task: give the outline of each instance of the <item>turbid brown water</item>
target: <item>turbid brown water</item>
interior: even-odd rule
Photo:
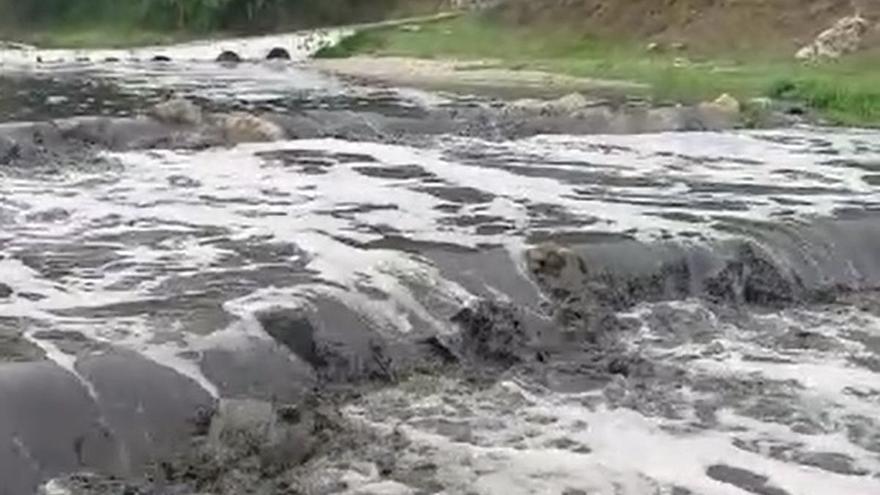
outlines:
[[[595,134],[606,129],[571,118],[525,119],[491,100],[348,83],[289,62],[215,65],[215,47],[200,60],[109,64],[99,61],[15,67],[17,88],[40,88],[2,101],[11,117],[0,129],[0,494],[131,493],[379,493],[871,494],[880,489],[880,426],[878,418],[880,239],[876,180],[880,134],[870,130],[803,128],[752,131]],[[211,112],[251,112],[282,126],[290,140],[234,145],[205,138],[200,126],[173,126],[140,116],[171,89]]]

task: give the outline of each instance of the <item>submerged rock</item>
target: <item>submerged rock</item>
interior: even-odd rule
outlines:
[[[13,293],[14,292],[11,287],[4,283],[0,282],[0,299],[4,299],[10,297]]]
[[[864,38],[871,26],[869,21],[859,15],[840,18],[832,27],[820,33],[812,43],[801,48],[795,55],[798,60],[815,61],[822,59],[837,59],[844,55],[858,51]]]

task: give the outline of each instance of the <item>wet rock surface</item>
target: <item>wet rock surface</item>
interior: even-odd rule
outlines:
[[[31,76],[68,97],[31,108],[27,97],[5,99],[12,121],[0,126],[0,175],[0,436],[0,477],[9,493],[142,494],[423,493],[768,494],[874,493],[878,486],[880,326],[876,289],[880,283],[880,240],[874,171],[880,152],[874,131],[814,129],[615,135],[609,133],[715,129],[698,110],[597,104],[575,94],[557,101],[510,103],[359,85],[311,73],[296,63],[216,64],[217,45],[200,63],[169,49],[170,61],[94,63],[42,63]],[[280,42],[236,52],[256,61]],[[107,83],[116,93],[80,107],[105,89],[71,80]]]

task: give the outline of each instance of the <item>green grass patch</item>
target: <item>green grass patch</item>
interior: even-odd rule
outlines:
[[[33,31],[16,37],[26,43],[46,48],[69,48],[78,49],[101,48],[125,48],[152,45],[164,45],[191,39],[195,36],[186,33],[148,30],[135,27],[126,27],[118,25],[93,25],[86,27],[71,27]]]
[[[780,58],[759,53],[725,53],[702,57],[683,52],[648,53],[643,41],[599,39],[563,29],[551,31],[526,27],[509,27],[482,16],[468,16],[420,26],[418,30],[393,28],[363,32],[320,54],[324,56],[343,57],[360,54],[413,57],[494,60],[504,67],[538,69],[584,77],[627,80],[649,84],[654,99],[691,103],[711,99],[728,92],[741,100],[766,96],[801,101],[837,124],[880,126],[880,64],[869,56],[848,58],[839,62],[808,66],[788,58]],[[782,82],[789,89],[782,95],[778,90]]]
[[[827,76],[822,74],[817,74],[810,77],[802,77],[795,79],[782,79],[770,87],[768,94],[773,97],[786,100],[801,101],[809,106],[822,112],[835,123],[846,125],[856,125],[867,124],[875,126],[880,125],[880,77]]]

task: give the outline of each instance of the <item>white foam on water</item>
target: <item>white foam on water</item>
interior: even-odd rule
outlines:
[[[246,60],[263,60],[273,48],[282,48],[288,51],[292,58],[302,60],[324,47],[335,44],[340,40],[351,35],[351,29],[329,29],[249,37],[227,38],[212,40],[204,40],[168,45],[159,45],[122,49],[41,49],[34,47],[22,47],[22,49],[0,49],[0,64],[33,66],[44,64],[84,63],[90,61],[104,61],[108,59],[127,60],[149,60],[155,56],[165,56],[175,60],[198,61],[214,61],[222,51],[233,51]]]
[[[460,384],[449,382],[425,386],[427,392],[416,385],[377,392],[347,409],[350,418],[378,430],[402,432],[412,443],[397,458],[406,463],[428,463],[438,466],[436,478],[449,490],[468,489],[481,494],[563,493],[567,489],[577,489],[600,495],[642,495],[648,493],[672,493],[673,486],[704,495],[736,495],[744,493],[740,488],[713,479],[705,473],[711,465],[728,465],[770,478],[768,484],[798,495],[838,493],[868,495],[880,488],[880,481],[869,476],[848,476],[775,460],[734,447],[732,441],[737,432],[727,429],[674,433],[679,421],[646,416],[629,409],[610,409],[603,405],[593,406],[602,396],[527,391],[514,382],[501,383],[488,390],[470,389]],[[839,437],[815,438],[813,448],[844,447],[846,440]],[[464,425],[470,433],[464,438],[448,435],[440,424]],[[764,422],[753,425],[735,418],[721,417],[726,426],[765,427]],[[864,464],[877,472],[876,459]],[[849,453],[864,456],[864,451],[841,449]]]
[[[531,234],[546,218],[528,206],[547,204],[571,218],[598,218],[576,230],[632,234],[645,238],[698,229],[709,237],[723,237],[704,224],[653,217],[661,206],[611,201],[644,197],[670,201],[740,199],[749,207],[726,210],[693,205],[670,208],[708,217],[721,214],[760,221],[787,208],[802,220],[857,201],[874,201],[861,169],[828,162],[826,154],[810,154],[816,138],[832,142],[836,160],[874,160],[880,152],[854,152],[858,141],[871,141],[872,133],[833,134],[799,129],[783,135],[756,133],[566,137],[540,137],[500,144],[460,138],[442,138],[423,148],[324,139],[257,144],[195,152],[154,151],[113,154],[123,168],[95,175],[79,172],[49,180],[16,178],[5,182],[3,253],[0,265],[17,294],[0,302],[0,312],[83,333],[90,339],[132,350],[193,380],[216,396],[218,388],[203,376],[193,355],[212,349],[237,349],[254,339],[268,340],[253,313],[276,306],[310,308],[324,297],[342,302],[382,332],[409,333],[417,321],[438,333],[451,331],[440,306],[459,307],[474,297],[459,285],[444,278],[428,259],[395,244],[402,239],[438,249],[502,245],[525,275],[522,255]],[[601,394],[532,393],[513,382],[488,391],[449,384],[435,394],[394,387],[356,402],[347,414],[373,428],[402,428],[425,459],[439,466],[438,478],[449,490],[470,489],[478,493],[559,493],[570,487],[598,494],[670,493],[675,485],[703,495],[741,495],[743,490],[710,478],[705,470],[718,463],[749,470],[792,495],[839,493],[869,495],[880,491],[878,456],[844,433],[850,417],[880,418],[880,402],[850,391],[870,392],[879,375],[850,361],[867,349],[845,335],[853,327],[880,334],[880,326],[864,314],[821,317],[796,310],[755,317],[756,328],[742,328],[718,318],[696,300],[671,303],[678,311],[708,311],[705,321],[713,340],[662,345],[669,338],[646,323],[627,338],[627,345],[658,362],[682,363],[690,377],[791,383],[792,407],[830,429],[812,436],[732,408],[720,410],[716,427],[694,427],[696,402],[712,396],[684,387],[669,396],[684,415],[673,420],[611,405]],[[87,309],[153,300],[171,282],[194,285],[182,294],[197,293],[205,288],[189,278],[236,281],[240,270],[281,268],[301,266],[302,280],[276,279],[218,302],[239,321],[203,335],[186,329],[186,322],[158,324],[142,313],[92,314]],[[793,446],[791,452],[844,454],[867,476],[848,476],[738,448],[733,440]],[[99,246],[96,263],[73,264],[55,279],[22,262],[21,253],[39,249],[42,257],[80,256],[76,248]],[[829,350],[789,350],[766,346],[762,340],[799,326],[840,343]],[[700,191],[700,183],[826,188],[818,193]],[[297,250],[266,261],[237,259],[236,245],[292,244]],[[550,169],[650,179],[646,182],[580,183]],[[498,215],[512,230],[483,232],[460,218]],[[461,440],[436,427],[437,418],[468,424],[472,438]],[[29,222],[29,213],[61,207],[70,214],[64,221]],[[70,370],[74,363],[51,342],[34,339],[58,363]],[[395,170],[416,165],[425,173],[390,178],[371,169]],[[485,160],[456,158],[464,148],[490,154]],[[784,183],[779,174],[795,167],[810,173]],[[803,199],[803,205],[774,204],[771,195]],[[648,304],[631,313],[647,322]],[[318,174],[303,169],[310,161],[322,163]],[[39,293],[43,299],[20,298],[21,291]],[[559,439],[590,448],[577,451]],[[173,177],[191,178],[183,188]],[[443,207],[458,201],[457,212]]]
[[[849,201],[875,204],[877,187],[865,181],[866,170],[846,163],[872,163],[880,158],[880,148],[869,145],[878,139],[872,131],[846,131],[818,129],[716,133],[667,133],[636,135],[581,136],[543,136],[501,143],[490,143],[450,137],[447,146],[454,156],[458,148],[472,149],[491,157],[500,156],[511,170],[542,168],[552,170],[606,174],[612,178],[646,178],[657,182],[654,187],[579,183],[560,191],[558,185],[537,191],[561,196],[570,211],[599,212],[610,217],[614,230],[644,229],[647,219],[658,229],[681,230],[684,224],[645,214],[661,210],[665,213],[681,212],[703,217],[724,216],[761,220],[781,216],[794,209],[800,217],[829,215]],[[745,208],[701,208],[695,204],[680,205],[686,200],[742,203]],[[521,181],[506,181],[512,187],[520,187]],[[649,199],[654,203],[645,207],[637,203]],[[748,191],[749,186],[772,189]],[[859,143],[867,143],[867,149],[859,149]],[[701,190],[700,185],[710,186],[710,190]]]
[[[688,184],[703,181],[805,187],[835,183],[839,194],[797,195],[805,204],[768,206],[767,193],[754,193],[746,210],[735,209],[722,214],[761,220],[783,208],[796,211],[803,219],[858,199],[869,200],[874,196],[857,169],[827,163],[827,154],[809,155],[811,143],[819,139],[830,142],[838,161],[880,158],[880,152],[855,155],[855,143],[870,140],[874,133],[830,133],[801,130],[782,135],[789,140],[780,143],[778,133],[686,134],[631,136],[537,137],[503,144],[460,138],[439,138],[433,147],[420,148],[324,139],[248,145],[193,153],[158,151],[112,154],[124,167],[97,176],[77,172],[52,180],[8,179],[4,201],[17,219],[8,229],[6,251],[21,249],[103,245],[114,257],[97,269],[74,267],[60,280],[49,281],[13,258],[0,261],[19,292],[36,292],[45,298],[36,302],[16,296],[0,305],[9,314],[45,319],[50,312],[141,300],[175,276],[224,273],[223,260],[234,254],[214,241],[260,239],[295,244],[308,259],[307,267],[322,282],[291,287],[267,287],[303,304],[319,295],[335,297],[384,328],[406,333],[412,314],[442,332],[447,326],[411,292],[411,286],[430,287],[451,301],[464,302],[471,296],[455,284],[442,279],[428,261],[393,248],[363,249],[355,244],[381,240],[389,227],[398,235],[414,241],[474,247],[490,243],[505,246],[516,260],[536,219],[527,208],[534,204],[552,205],[573,218],[597,217],[597,223],[577,227],[579,231],[626,232],[649,238],[662,233],[695,229],[694,223],[651,216],[658,206],[602,201],[602,197],[645,195],[672,200],[723,199],[733,193],[690,192]],[[564,176],[516,173],[518,169],[537,171],[547,168],[645,178],[657,181],[631,187],[571,182]],[[451,202],[428,189],[475,189],[488,199],[461,205],[455,214],[438,208]],[[512,231],[481,233],[472,225],[456,223],[466,215],[498,216],[512,227]],[[434,177],[429,183],[418,177],[394,179],[366,174],[373,167],[392,168],[415,165]],[[328,162],[320,174],[303,174],[295,156],[283,153],[312,153]],[[30,222],[25,217],[36,210],[64,209],[70,217],[60,222]],[[491,157],[485,163],[455,160],[456,149],[481,150]],[[797,181],[779,185],[778,172],[797,166],[811,172]],[[146,243],[125,240],[158,229],[166,233],[161,241]],[[149,354],[150,329],[130,345]],[[697,206],[670,208],[708,216],[720,213]],[[390,297],[381,301],[359,290],[358,286],[375,288]],[[337,153],[367,155],[365,160],[334,160]],[[177,187],[171,179],[182,176],[193,180],[194,187]],[[586,199],[578,191],[586,186],[598,189]],[[260,292],[248,304],[260,305]],[[220,229],[206,237],[204,229]],[[491,166],[500,159],[506,168]]]
[[[332,104],[320,100],[325,97],[333,101],[340,97],[359,98],[385,93],[397,99],[399,104],[420,107],[444,103],[450,100],[436,93],[412,89],[380,90],[376,88],[341,81],[335,76],[317,71],[307,63],[307,59],[322,47],[335,43],[353,32],[348,29],[332,29],[255,37],[212,40],[172,45],[119,50],[42,50],[35,48],[20,50],[0,50],[0,67],[9,77],[38,77],[62,82],[84,80],[110,83],[124,95],[139,95],[172,92],[179,96],[200,98],[228,104],[241,102],[263,104],[262,110],[275,108],[284,111],[283,103],[291,99],[301,99],[310,101],[309,107],[329,108]],[[237,64],[221,64],[214,61],[225,50],[235,51],[245,60]],[[288,50],[292,60],[264,60],[269,51],[276,47]],[[69,96],[49,94],[44,102],[49,106],[70,102]],[[168,57],[171,61],[153,62],[152,58],[158,55]]]
[[[41,489],[41,495],[73,495],[72,491],[63,485],[64,484],[60,481],[56,479],[48,481]]]
[[[644,416],[633,410],[586,406],[585,396],[547,393],[536,395],[527,392],[514,383],[503,383],[488,391],[469,390],[456,384],[441,385],[437,395],[397,390],[379,392],[349,409],[350,418],[382,431],[402,431],[412,443],[399,459],[415,458],[419,462],[436,464],[440,469],[437,478],[448,490],[467,489],[483,494],[563,493],[567,489],[577,489],[600,495],[672,493],[672,487],[684,488],[705,495],[731,495],[744,493],[740,489],[707,477],[706,470],[713,465],[729,465],[768,477],[771,485],[799,495],[838,493],[865,495],[875,493],[880,484],[876,479],[841,475],[779,461],[735,448],[731,443],[735,434],[728,431],[707,431],[679,434],[669,430],[677,422]],[[447,421],[466,426],[471,430],[470,439],[462,440],[444,434],[434,421]],[[498,397],[500,387],[520,396],[515,407]],[[399,410],[379,403],[399,404]],[[553,443],[561,438],[569,443]],[[567,445],[582,446],[577,451]]]

